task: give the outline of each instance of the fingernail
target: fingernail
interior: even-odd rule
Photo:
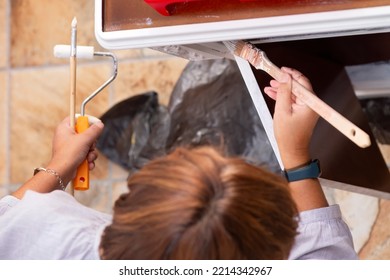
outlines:
[[[99,121],[96,122],[92,125],[95,125],[99,127],[99,128],[103,128],[104,126],[103,122],[99,120]]]

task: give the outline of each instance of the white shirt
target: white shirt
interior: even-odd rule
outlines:
[[[27,191],[21,201],[13,196],[7,196],[0,200],[0,259],[38,259],[42,260],[55,259],[99,259],[98,250],[103,229],[113,220],[111,216],[86,207],[79,203],[70,195],[62,191],[56,191],[44,194]],[[300,213],[299,234],[296,239],[295,244],[290,254],[290,259],[358,259],[353,247],[352,237],[349,229],[342,219],[338,205],[328,207],[307,211]]]
[[[329,260],[335,260],[350,259],[354,260],[358,259],[357,253],[354,249],[352,235],[347,225],[343,220],[339,205],[332,205],[332,206],[306,211],[300,213],[300,222],[298,228],[299,235],[296,238],[295,243],[290,253],[289,259],[306,259]]]
[[[25,259],[29,260],[36,259],[42,260],[57,259],[99,259],[98,249],[103,229],[112,221],[112,217],[108,214],[104,214],[84,206],[76,201],[72,196],[62,191],[55,191],[45,194],[38,193],[31,191],[27,191],[21,201],[13,196],[7,196],[0,200],[0,259]]]

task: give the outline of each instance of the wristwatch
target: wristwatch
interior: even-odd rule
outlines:
[[[315,160],[312,160],[308,163],[306,165],[291,169],[287,170],[284,170],[284,174],[289,183],[290,182],[297,181],[307,179],[318,178],[321,174],[321,172],[320,163],[318,159],[313,159]]]

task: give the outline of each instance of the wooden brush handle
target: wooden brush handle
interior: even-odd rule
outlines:
[[[75,128],[75,115],[76,95],[76,61],[75,57],[70,57],[70,111],[69,109],[70,117],[70,126],[73,128]]]
[[[358,127],[320,99],[313,93],[300,84],[296,80],[292,80],[292,91],[295,96],[301,100],[314,111],[348,138],[361,148],[365,148],[370,146],[371,144],[370,138],[368,134]]]
[[[292,93],[320,116],[348,138],[357,145],[362,148],[370,147],[371,143],[370,138],[368,134],[358,127],[316,96],[313,92],[309,90],[300,84],[296,80],[292,80]],[[263,54],[263,60],[261,65],[257,68],[265,71],[277,81],[281,81],[283,73],[280,68],[276,66],[266,58],[265,54]]]

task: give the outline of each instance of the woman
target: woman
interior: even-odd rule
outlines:
[[[191,150],[180,148],[168,156],[152,161],[128,179],[129,193],[122,195],[115,204],[113,217],[98,212],[83,206],[66,193],[58,190],[73,178],[78,165],[87,157],[91,170],[97,157],[93,144],[102,131],[103,123],[97,123],[81,134],[75,134],[66,118],[58,127],[53,142],[53,154],[50,163],[11,195],[0,200],[0,259],[261,259],[356,259],[350,231],[342,220],[339,206],[328,206],[316,174],[308,174],[304,171],[316,167],[317,161],[311,161],[308,146],[318,116],[291,94],[291,80],[295,79],[306,87],[312,87],[306,77],[294,69],[284,68],[285,76],[282,83],[271,81],[271,86],[264,89],[267,95],[276,100],[274,119],[275,135],[289,182],[280,176],[249,164],[241,159],[224,157],[212,147],[202,147]]]

